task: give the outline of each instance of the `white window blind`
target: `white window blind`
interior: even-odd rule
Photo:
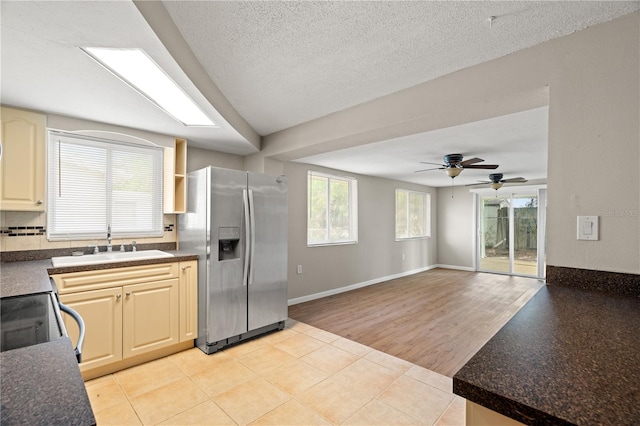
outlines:
[[[112,237],[129,237],[162,236],[162,224],[162,148],[130,144],[54,131],[50,131],[48,142],[48,198],[47,231],[49,240],[87,239],[106,238],[107,226],[111,225]]]

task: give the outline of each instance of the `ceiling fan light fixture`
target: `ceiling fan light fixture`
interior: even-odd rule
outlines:
[[[500,182],[495,182],[490,184],[491,188],[497,190],[503,186],[504,185]]]
[[[445,168],[445,172],[449,177],[454,178],[458,176],[463,170],[463,168],[459,167],[447,167],[449,168]]]

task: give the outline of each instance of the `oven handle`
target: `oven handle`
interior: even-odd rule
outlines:
[[[82,363],[82,348],[85,335],[85,325],[83,320],[81,316],[73,309],[67,306],[60,302],[58,302],[60,309],[64,312],[70,315],[77,323],[79,327],[79,335],[76,346],[75,352],[78,363]]]

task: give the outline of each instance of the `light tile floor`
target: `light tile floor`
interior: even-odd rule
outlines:
[[[452,379],[360,344],[288,318],[285,329],[229,348],[212,355],[206,355],[196,348],[86,382],[86,387],[98,425],[349,425],[464,425],[465,400],[452,393]]]

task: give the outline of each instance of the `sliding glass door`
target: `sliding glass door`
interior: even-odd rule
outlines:
[[[540,277],[544,277],[544,209],[540,207],[540,190],[534,190],[529,191],[511,192],[504,193],[502,189],[500,195],[483,193],[478,193],[478,224],[477,269],[481,271]],[[544,201],[544,191],[541,197]]]
[[[503,197],[482,196],[481,200],[480,237],[480,247],[481,251],[479,261],[479,270],[488,271],[510,273],[509,234],[510,225],[509,221],[510,199]]]

